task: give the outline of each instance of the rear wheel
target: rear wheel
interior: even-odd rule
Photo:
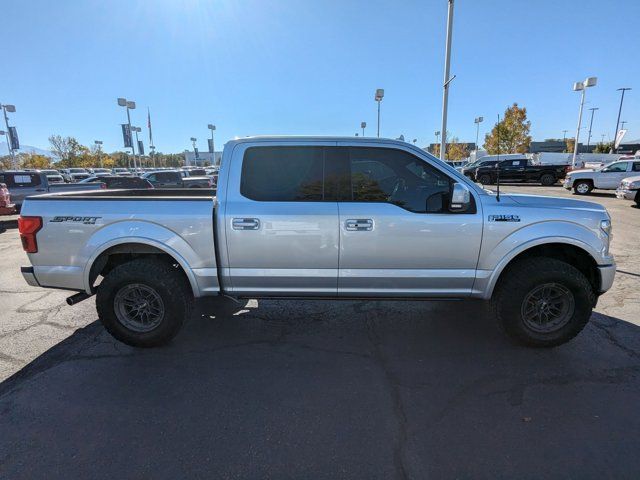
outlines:
[[[485,185],[491,184],[491,176],[488,174],[483,174],[478,177],[478,182]]]
[[[634,202],[635,202],[637,208],[640,208],[640,190],[638,190],[635,196]]]
[[[569,341],[581,331],[589,320],[596,298],[591,285],[585,275],[571,265],[559,260],[543,257],[520,260],[508,269],[501,278],[492,299],[492,305],[497,319],[504,330],[520,344],[537,347],[553,347]]]
[[[98,288],[96,302],[99,318],[108,332],[122,342],[135,347],[151,347],[166,344],[177,334],[185,320],[189,317],[192,304],[192,294],[182,273],[168,262],[156,259],[137,259],[118,266],[109,272]]]
[[[543,174],[540,179],[541,184],[544,186],[550,186],[556,183],[556,179],[554,175],[550,174]]]
[[[593,186],[591,182],[582,180],[583,181],[577,181],[574,185],[574,192],[579,195],[586,195],[590,193],[593,189]]]

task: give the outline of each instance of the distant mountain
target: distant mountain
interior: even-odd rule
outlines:
[[[21,148],[16,153],[29,153],[38,154],[46,156],[50,158],[57,158],[51,151],[27,145],[21,145]],[[9,151],[7,141],[3,142],[0,142],[0,156],[9,155]]]

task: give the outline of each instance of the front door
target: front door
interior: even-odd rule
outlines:
[[[449,199],[453,181],[445,172],[409,152],[400,149],[349,147],[347,159],[351,182],[347,193],[338,204],[340,221],[340,263],[337,293],[342,296],[465,296],[471,293],[477,265],[482,232],[482,218],[479,204],[465,213],[454,213],[449,210]]]
[[[325,188],[326,154],[324,146],[256,146],[234,155],[226,200],[226,244],[221,246],[228,251],[228,275],[230,282],[229,291],[237,295],[277,296],[282,295],[315,296],[335,296],[337,291],[338,245],[338,213],[335,195]]]

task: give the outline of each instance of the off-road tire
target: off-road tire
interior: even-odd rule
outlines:
[[[492,178],[490,174],[481,174],[478,178],[478,182],[481,184],[486,185],[492,184]]]
[[[96,298],[96,305],[99,318],[107,331],[114,337],[125,344],[136,347],[153,347],[166,344],[177,335],[183,324],[189,317],[193,302],[193,296],[183,273],[169,262],[159,259],[138,259],[119,265],[109,272],[98,287]],[[128,285],[141,284],[156,291],[162,300],[164,311],[160,322],[152,331],[139,332],[126,327],[118,318],[116,312],[115,298],[119,291]]]
[[[549,173],[547,174],[543,174],[540,178],[540,183],[544,186],[551,186],[555,184],[556,183],[556,179],[554,175]]]
[[[588,195],[593,189],[593,184],[589,181],[584,180],[580,180],[575,183],[573,187],[574,191],[575,194],[580,195]],[[580,191],[580,185],[584,185],[586,186],[586,190]]]
[[[518,343],[533,347],[554,347],[567,342],[576,336],[588,322],[597,299],[592,286],[584,274],[569,264],[562,261],[546,257],[536,257],[517,261],[501,276],[492,297],[491,304],[495,317],[503,330]],[[554,331],[542,333],[529,328],[522,315],[522,307],[528,294],[538,286],[551,283],[559,284],[573,294],[573,313],[568,322]]]

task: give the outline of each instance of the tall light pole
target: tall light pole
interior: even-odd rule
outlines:
[[[367,126],[367,123],[363,121],[360,126],[362,130],[362,137],[366,136],[365,135],[365,130]]]
[[[12,113],[16,111],[15,105],[0,104],[4,114],[5,124],[7,129],[6,133],[7,139],[7,143],[10,154],[12,161],[13,168],[17,168],[17,164],[13,147],[14,140],[13,139],[13,134],[9,126],[7,112]]]
[[[103,159],[101,153],[102,153],[101,150],[103,143],[103,141],[97,140],[95,140],[94,143],[96,145],[101,169],[103,166]]]
[[[450,61],[451,53],[452,31],[454,8],[454,0],[448,0],[447,32],[446,35],[445,60],[445,64],[443,86],[442,124],[441,129],[442,134],[440,148],[440,159],[444,161],[445,159],[447,123],[448,97],[449,83],[456,77],[450,78]]]
[[[196,146],[197,138],[193,137],[190,138],[190,139],[192,143],[194,151],[194,160],[197,167],[198,155],[197,148]]]
[[[595,111],[599,109],[598,107],[594,107],[589,109],[591,112],[591,116],[588,134],[587,149],[588,150],[590,146],[590,142],[592,131],[593,120]]]
[[[416,145],[417,139],[413,139],[412,142],[415,146]]]
[[[375,100],[377,103],[377,136],[379,139],[380,135],[380,105],[382,100],[384,96],[384,89],[377,89],[375,93]]]
[[[624,130],[624,125],[629,122],[625,121],[621,121],[620,123],[621,127],[620,125],[620,130]]]
[[[563,141],[566,145],[566,133],[569,131],[567,130],[563,130]]]
[[[475,144],[476,148],[476,155],[478,151],[479,130],[480,123],[483,122],[483,117],[481,116],[474,119],[474,124],[475,122],[477,131],[476,133],[476,140]]]
[[[131,138],[131,132],[132,130],[130,116],[130,112],[128,111],[135,109],[136,107],[135,101],[130,101],[125,98],[120,97],[117,100],[118,105],[126,108],[128,129],[129,129],[129,135]],[[135,151],[132,138],[130,139],[131,143],[132,155],[134,163],[134,171],[138,170],[137,169]]]
[[[439,131],[435,131],[434,134],[436,138],[436,144],[439,144],[439,137],[441,132]],[[434,149],[435,151],[435,148]]]
[[[620,102],[618,115],[617,117],[616,128],[613,142],[612,146],[611,151],[610,153],[614,153],[613,151],[615,146],[615,142],[617,138],[618,133],[618,129],[620,121],[621,112],[623,104],[624,96],[626,91],[631,90],[631,88],[627,87],[621,87],[623,88],[618,88],[617,91],[621,91],[621,98]]]
[[[574,149],[572,161],[572,167],[575,168],[576,164],[577,153],[578,153],[579,136],[581,125],[582,115],[585,98],[585,93],[587,88],[595,86],[597,83],[597,77],[588,77],[582,82],[575,82],[573,86],[573,91],[581,91],[581,100],[580,104],[578,121],[575,139]]]
[[[216,126],[212,124],[208,124],[208,128],[211,132],[211,150],[210,148],[213,157],[212,166],[216,165],[215,153],[214,136],[214,131],[216,130]]]

